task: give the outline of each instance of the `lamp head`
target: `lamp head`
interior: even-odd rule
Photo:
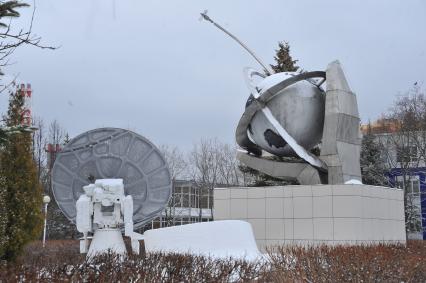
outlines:
[[[44,204],[48,204],[50,201],[51,200],[49,196],[48,195],[44,195],[46,196],[43,196],[43,202]]]

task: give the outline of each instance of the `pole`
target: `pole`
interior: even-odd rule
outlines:
[[[45,211],[44,220],[44,224],[43,239],[43,248],[45,248],[46,238],[47,222],[47,209],[48,203],[45,203],[45,209],[44,213]]]
[[[43,240],[43,248],[45,248],[46,239],[47,221],[47,208],[48,204],[50,201],[50,197],[48,195],[44,195],[42,200],[45,206],[44,207],[44,223]]]
[[[275,73],[270,66],[269,66],[265,64],[257,57],[255,53],[251,50],[242,42],[239,39],[224,28],[215,22],[207,15],[207,11],[203,12],[205,13],[200,13],[203,19],[210,22],[219,29],[226,33],[229,36],[242,46],[258,63],[264,68],[268,75],[271,75]]]

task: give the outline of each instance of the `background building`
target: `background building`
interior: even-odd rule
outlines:
[[[197,184],[196,182],[187,180],[174,180],[173,185],[172,197],[171,198],[169,204],[163,212],[161,216],[153,220],[151,224],[145,226],[143,230],[148,230],[148,229],[182,225],[191,223],[213,221],[213,191],[203,186]]]
[[[396,120],[388,119],[381,119],[369,125],[362,125],[361,129],[364,135],[370,134],[374,136],[375,140],[381,146],[382,156],[382,161],[386,170],[386,174],[390,185],[404,190],[406,204],[405,207],[407,238],[412,239],[421,239],[426,240],[426,167],[424,155],[426,147],[426,134],[422,131],[400,131]]]

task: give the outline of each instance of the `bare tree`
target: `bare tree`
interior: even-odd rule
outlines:
[[[239,185],[242,179],[242,174],[239,170],[236,158],[236,149],[227,144],[222,143],[215,139],[202,139],[198,144],[194,144],[192,151],[189,154],[189,161],[191,169],[191,175],[198,188],[200,198],[208,194],[211,203],[209,205],[213,216],[213,191],[216,186],[232,186]],[[199,217],[201,218],[201,207]]]
[[[59,208],[56,202],[52,202],[49,206],[48,211],[48,233],[50,238],[57,239],[74,238],[78,236],[78,233],[74,225],[70,225],[69,221],[63,214]],[[48,128],[45,132],[46,137],[45,140],[46,144],[51,144],[55,145],[55,151],[56,149],[56,145],[62,146],[67,140],[67,136],[66,131],[62,127],[57,120],[53,120],[48,126]],[[53,197],[51,189],[51,181],[49,172],[50,168],[56,157],[56,152],[49,152],[49,159],[46,163],[46,179],[45,181],[48,192]]]
[[[51,181],[50,170],[52,169],[54,161],[55,161],[57,152],[56,151],[57,147],[59,149],[64,142],[65,140],[66,134],[64,130],[60,125],[56,119],[49,124],[48,133],[48,135],[46,141],[47,146],[46,144],[45,150],[48,151],[48,148],[54,149],[54,151],[47,152],[47,162],[46,167],[48,172],[47,177],[47,189],[50,193],[51,185]],[[54,146],[52,146],[48,145],[50,144]]]
[[[37,36],[32,33],[32,29],[36,7],[35,6],[35,2],[33,2],[33,7],[32,16],[28,28],[26,29],[13,28],[11,24],[11,19],[19,17],[20,14],[17,9],[30,6],[28,4],[20,1],[0,1],[0,67],[4,67],[10,64],[10,57],[16,49],[22,46],[31,46],[43,49],[55,50],[57,47],[48,46],[41,44],[41,37]],[[9,85],[15,82],[9,82],[2,85],[0,92],[8,89]],[[4,74],[0,69],[0,75]],[[5,20],[9,19],[9,21]]]
[[[220,152],[220,145],[218,139],[202,139],[198,144],[194,144],[193,149],[190,153],[189,157],[191,166],[191,174],[194,180],[194,181],[212,191],[220,179],[220,168],[222,160]]]
[[[55,120],[50,123],[49,127],[48,142],[52,144],[63,144],[66,136],[66,133],[64,129],[62,128],[57,120]]]
[[[217,139],[202,139],[198,144],[194,144],[192,151],[190,153],[189,157],[191,168],[191,175],[195,181],[205,186],[210,189],[213,189],[217,184],[231,186],[240,185],[243,181],[242,174],[238,166],[239,164],[236,158],[236,147],[228,144],[219,142]]]
[[[32,121],[33,126],[37,129],[33,133],[33,157],[37,165],[37,174],[39,181],[44,184],[42,180],[45,174],[46,169],[46,161],[47,161],[45,149],[46,143],[46,130],[44,125],[44,121],[40,118],[34,118]]]
[[[174,180],[184,178],[188,176],[188,164],[185,157],[184,153],[177,148],[176,146],[172,147],[171,147],[167,145],[160,145],[159,148],[165,158],[171,173],[173,181]]]
[[[173,181],[173,195],[161,218],[161,225],[172,226],[182,218],[191,217],[191,210],[198,207],[198,221],[202,221],[205,216],[205,210],[209,208],[211,216],[213,211],[213,189],[218,186],[229,186],[238,185],[243,179],[242,173],[240,172],[236,158],[236,147],[220,142],[216,139],[203,139],[193,145],[193,149],[186,155],[176,147],[172,147],[164,145],[159,147],[163,154],[170,169]],[[190,181],[190,187],[187,186]]]
[[[420,205],[417,201],[421,193],[422,179],[417,177],[419,173],[420,168],[425,167],[426,153],[426,101],[424,95],[421,91],[420,87],[415,86],[404,95],[398,97],[388,114],[381,120],[377,130],[383,133],[378,135],[378,140],[383,150],[384,160],[390,176],[396,179],[396,184],[393,184],[404,190],[404,201],[406,229],[408,233],[420,232],[421,228],[421,217]]]
[[[239,163],[236,157],[236,146],[232,146],[228,144],[219,144],[219,152],[217,153],[219,157],[218,162],[219,160],[219,182],[227,186],[233,186],[242,184],[243,180],[242,172],[239,169]]]
[[[176,198],[181,197],[181,194],[175,194],[175,186],[178,179],[188,177],[188,164],[186,160],[185,155],[176,147],[171,147],[167,145],[161,145],[159,148],[163,154],[165,158],[171,173],[173,185],[172,193],[172,197],[164,211],[164,216],[162,216],[163,221],[164,220],[166,227],[170,226],[174,226],[176,219],[182,216],[182,212],[179,207],[183,200]]]

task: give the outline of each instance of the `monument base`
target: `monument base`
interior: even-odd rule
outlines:
[[[262,251],[266,246],[281,245],[315,245],[319,244],[336,245],[348,245],[390,243],[406,243],[403,197],[403,191],[398,189],[366,185],[345,185],[306,185],[288,186],[215,188],[214,193],[214,220],[243,220],[249,222],[252,226],[257,245]]]
[[[120,255],[124,255],[127,253],[126,249],[122,235],[121,230],[117,228],[103,228],[95,231],[87,256],[89,258],[110,251]]]

